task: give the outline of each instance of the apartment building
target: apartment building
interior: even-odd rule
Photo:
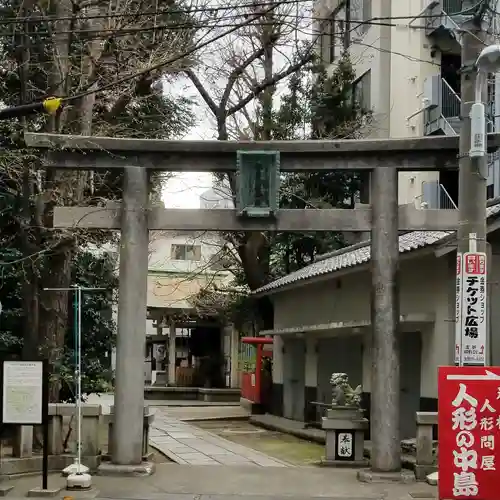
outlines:
[[[372,137],[417,137],[427,135],[456,135],[460,133],[460,104],[461,35],[458,28],[462,18],[462,0],[315,0],[314,8],[320,34],[319,49],[323,60],[332,71],[342,52],[348,50],[357,75],[354,96],[363,107],[373,111],[373,121],[366,134]],[[414,204],[419,208],[455,208],[458,203],[458,172],[446,171],[434,172],[414,172],[400,173],[399,204]],[[498,75],[490,75],[488,94],[488,131],[500,130],[500,80]],[[500,196],[500,163],[491,156],[488,180],[488,198]],[[498,43],[499,17],[494,11],[500,12],[500,1],[491,0],[490,9],[485,19],[492,37],[491,43]]]

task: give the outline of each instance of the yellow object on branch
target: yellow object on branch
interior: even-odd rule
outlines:
[[[62,105],[62,99],[57,97],[49,97],[41,102],[5,108],[0,110],[0,120],[23,117],[28,115],[42,113],[55,114]]]

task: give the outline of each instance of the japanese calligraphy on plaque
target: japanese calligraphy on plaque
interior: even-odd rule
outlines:
[[[353,433],[349,432],[338,432],[337,437],[337,453],[338,459],[343,460],[353,460],[354,454],[354,438]]]
[[[459,362],[461,353],[463,365],[484,365],[486,357],[487,313],[486,273],[487,275],[486,253],[466,253],[457,256],[457,304],[456,308],[457,316],[457,338],[455,351],[456,357],[455,362]]]

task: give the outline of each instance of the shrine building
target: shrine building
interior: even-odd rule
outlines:
[[[333,372],[346,372],[352,386],[362,384],[364,408],[369,419],[371,371],[371,303],[370,240],[322,256],[310,265],[266,285],[255,292],[256,296],[269,296],[274,306],[273,328],[260,333],[273,337],[272,395],[270,413],[291,419],[310,423],[319,422],[324,410],[320,403],[331,403],[330,377]],[[413,231],[399,236],[400,266],[400,328],[399,335],[400,357],[400,403],[402,439],[415,437],[417,411],[437,411],[437,367],[453,363],[455,336],[456,273],[456,233],[441,231]],[[488,264],[488,286],[489,304],[487,318],[487,360],[494,365],[500,365],[500,308],[493,305],[500,303],[500,198],[488,203],[488,240],[492,252]]]

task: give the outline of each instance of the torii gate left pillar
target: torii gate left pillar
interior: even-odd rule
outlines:
[[[116,350],[116,369],[114,411],[112,460],[113,464],[125,466],[136,466],[142,463],[143,450],[144,380],[143,371],[137,372],[137,368],[144,366],[145,339],[145,330],[147,319],[147,279],[149,235],[148,226],[148,213],[149,187],[148,170],[140,167],[126,166],[124,170],[123,197],[121,213],[120,260],[119,299],[118,310],[118,330]]]

